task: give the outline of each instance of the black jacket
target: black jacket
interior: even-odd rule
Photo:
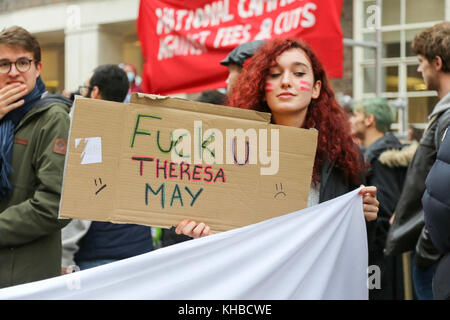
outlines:
[[[421,140],[413,159],[408,168],[407,174],[403,189],[395,211],[395,218],[393,223],[389,230],[386,242],[385,251],[385,255],[397,255],[407,251],[415,250],[415,261],[418,266],[426,268],[435,263],[441,256],[431,241],[424,223],[424,214],[421,201],[422,196],[425,190],[425,179],[436,159],[437,150],[444,132],[450,123],[450,93],[448,93],[435,107],[430,117],[430,121],[428,127]]]
[[[429,232],[430,238],[437,249],[442,253],[450,252],[450,197],[449,193],[450,187],[450,127],[448,127],[445,138],[441,145],[437,155],[437,159],[430,171],[426,180],[426,190],[422,198],[422,202],[425,216],[425,224]]]
[[[326,160],[322,166],[321,173],[320,189],[319,202],[321,203],[338,197],[352,191],[357,188],[362,184],[366,185],[366,179],[364,173],[361,174],[361,181],[358,183],[353,183],[344,179],[342,171],[338,167],[328,162]],[[366,221],[366,228],[368,244],[374,242],[374,224]],[[361,153],[361,163],[363,163],[363,158]],[[361,168],[363,173],[363,168]]]
[[[379,210],[377,219],[369,223],[373,225],[371,232],[373,241],[369,244],[369,251],[374,251],[382,253],[385,243],[388,231],[390,226],[389,221],[395,209],[402,190],[407,170],[407,166],[399,166],[391,167],[384,164],[379,161],[379,157],[384,151],[401,149],[403,146],[397,138],[392,133],[388,133],[376,141],[365,150],[365,161],[370,164],[367,174],[367,184],[373,186],[377,186],[377,198],[379,202]]]
[[[322,166],[321,172],[320,191],[319,202],[321,203],[333,199],[351,191],[359,187],[359,184],[354,184],[350,182],[346,182],[343,177],[342,171],[338,168],[326,161]],[[365,183],[364,177],[361,177],[361,184]]]

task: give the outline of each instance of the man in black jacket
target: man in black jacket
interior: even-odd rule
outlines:
[[[379,266],[381,273],[380,287],[371,289],[369,295],[369,300],[391,300],[403,298],[403,284],[401,274],[401,261],[396,257],[385,257],[383,251],[389,226],[389,221],[393,213],[402,189],[407,167],[405,166],[390,167],[380,162],[379,157],[385,150],[402,149],[402,144],[389,130],[393,119],[393,115],[386,99],[377,98],[363,100],[353,105],[353,114],[350,119],[351,123],[352,135],[360,139],[365,149],[365,161],[368,165],[367,184],[377,186],[377,197],[380,203],[377,221],[368,222],[369,244],[369,266]]]
[[[429,116],[429,123],[407,172],[404,188],[397,205],[393,222],[388,234],[385,251],[386,255],[397,255],[410,250],[414,250],[413,269],[413,281],[414,289],[418,299],[433,299],[432,288],[432,279],[437,263],[441,256],[432,243],[424,223],[424,214],[421,201],[422,196],[425,190],[425,179],[436,159],[436,155],[444,133],[450,122],[450,22],[446,21],[424,30],[415,37],[412,46],[413,51],[417,54],[419,61],[419,66],[417,71],[421,73],[428,90],[436,90],[440,100]]]

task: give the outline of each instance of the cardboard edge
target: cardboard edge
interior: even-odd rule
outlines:
[[[173,97],[141,93],[132,93],[130,100],[130,103],[150,106],[156,104],[160,107],[164,107],[174,109],[222,116],[233,118],[257,121],[261,122],[270,123],[271,119],[271,114],[269,113],[243,109],[235,108],[228,106],[218,105],[195,101],[190,100],[177,97]]]
[[[63,179],[62,178],[61,192],[58,210],[58,219],[64,220],[73,219],[71,218],[65,217],[61,215],[61,211],[63,200],[64,188],[66,176],[66,172],[69,152],[70,148],[70,141],[72,132],[73,120],[73,114],[74,116],[76,106],[75,105],[75,100],[80,99],[79,96],[75,96],[75,99],[72,105],[70,113],[70,124],[68,133],[66,154],[64,162]]]

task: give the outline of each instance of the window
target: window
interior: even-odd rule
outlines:
[[[425,126],[427,119],[438,99],[435,91],[428,91],[420,73],[417,72],[418,63],[417,58],[411,48],[412,41],[417,33],[439,22],[450,19],[450,0],[382,0],[381,21],[382,43],[382,59],[381,86],[382,96],[393,100],[399,98],[407,100],[407,116],[408,122]],[[355,99],[375,96],[376,89],[375,68],[375,50],[368,48],[354,47],[354,73],[353,88]],[[354,38],[358,41],[376,41],[375,27],[376,0],[354,0]],[[407,124],[401,118],[403,112],[399,112],[397,123],[393,125],[393,129],[404,132],[407,130]]]

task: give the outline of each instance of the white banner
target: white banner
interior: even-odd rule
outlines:
[[[368,299],[367,279],[368,255],[366,230],[361,197],[358,189],[340,197],[316,206],[237,229],[159,249],[149,253],[91,269],[49,279],[0,290],[0,300],[5,299],[140,299],[183,300],[200,299],[207,300],[324,299]]]

